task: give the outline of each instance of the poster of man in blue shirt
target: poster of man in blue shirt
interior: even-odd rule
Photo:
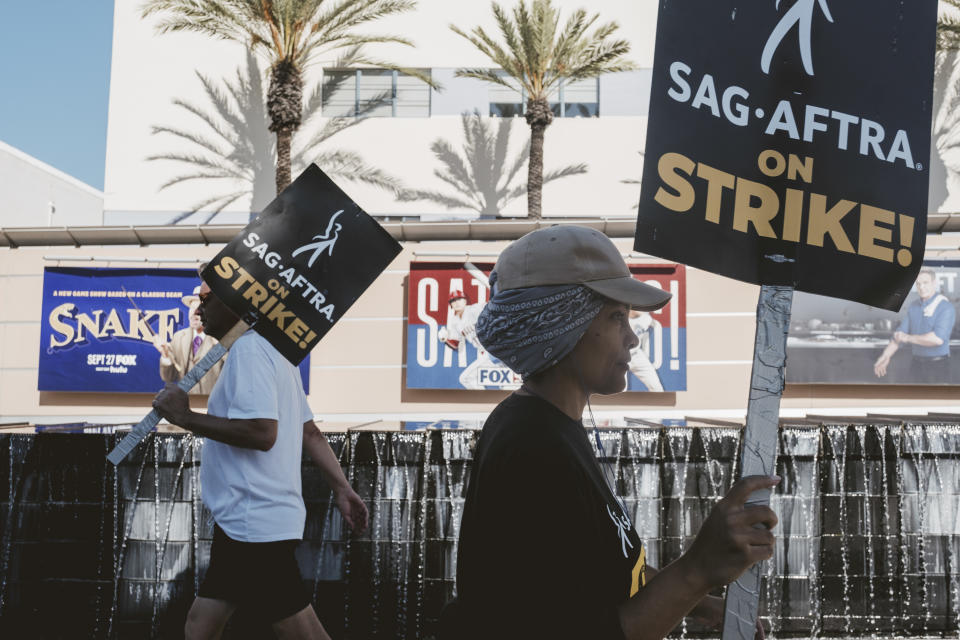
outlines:
[[[874,364],[874,374],[880,378],[885,376],[892,356],[904,345],[911,345],[911,376],[914,382],[923,383],[942,384],[950,380],[950,338],[955,322],[955,309],[948,299],[940,293],[936,272],[926,267],[919,272],[915,285],[919,298],[906,309],[899,326],[880,356]]]

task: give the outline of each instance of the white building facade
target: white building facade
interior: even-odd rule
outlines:
[[[263,102],[268,82],[262,60],[254,60],[240,45],[193,34],[157,34],[154,18],[142,19],[135,3],[116,3],[105,184],[107,224],[238,222],[273,198],[273,136],[268,130]],[[464,114],[478,113],[491,136],[508,137],[505,172],[529,142],[529,127],[521,116],[524,95],[477,80],[454,77],[458,67],[491,67],[489,59],[449,28],[452,23],[467,31],[478,25],[492,33],[497,31],[489,4],[422,0],[414,11],[371,24],[370,31],[404,35],[417,46],[381,45],[369,47],[369,56],[428,73],[441,89],[434,89],[413,77],[383,69],[336,69],[335,53],[306,70],[304,126],[293,137],[294,173],[313,160],[324,169],[324,158],[344,152],[356,154],[366,167],[384,172],[406,189],[437,192],[464,198],[434,174],[447,168],[434,149],[445,144],[469,161],[465,153]],[[553,97],[556,119],[546,132],[544,173],[583,165],[576,173],[545,184],[544,216],[632,217],[638,200],[657,10],[656,1],[602,0],[590,3],[589,10],[621,26],[615,35],[631,41],[630,59],[639,69],[560,87]],[[337,180],[370,214],[429,218],[480,217],[482,207],[449,206],[430,200],[400,201],[393,191],[347,179]],[[232,171],[243,179],[198,179],[162,186],[177,177],[203,172],[199,165],[156,157],[191,153],[217,162],[234,153]],[[241,191],[248,192],[215,217],[202,213],[181,217],[208,199]],[[334,115],[348,117],[352,124],[315,147],[304,150]],[[485,214],[526,215],[526,199],[523,195],[488,209]],[[478,176],[476,191],[505,183],[506,175]],[[321,82],[333,78],[341,81],[335,91],[311,96]],[[583,2],[560,0],[561,20]],[[526,184],[526,163],[510,183],[511,188]],[[210,143],[203,147],[178,134],[188,134]],[[368,118],[349,118],[357,109]],[[226,134],[217,133],[210,123],[216,123]]]
[[[87,226],[102,225],[104,197],[102,192],[5,143],[0,143],[0,227]]]

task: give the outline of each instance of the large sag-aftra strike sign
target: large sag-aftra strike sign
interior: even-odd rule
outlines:
[[[209,263],[202,275],[215,294],[241,316],[256,319],[254,329],[260,333],[291,362],[298,364],[402,249],[400,245],[315,165],[311,165]]]
[[[635,247],[641,251],[756,284],[785,286],[895,310],[901,306],[922,263],[925,241],[936,0],[750,0],[674,0],[660,5],[642,188]]]
[[[641,251],[762,286],[757,307],[757,327],[740,466],[741,476],[774,474],[780,400],[783,389],[787,335],[794,289],[857,301],[892,310],[899,310],[921,266],[925,242],[931,107],[937,0],[663,0],[660,4],[642,189],[634,247]],[[761,579],[759,565],[754,565],[727,587],[721,640],[751,640],[755,634]],[[746,504],[768,505],[770,489],[752,491]]]

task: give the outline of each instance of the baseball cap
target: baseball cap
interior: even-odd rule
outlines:
[[[199,302],[199,293],[202,286],[198,285],[194,288],[192,295],[181,296],[182,303],[186,306],[189,307],[198,302]]]
[[[558,225],[533,231],[515,241],[502,251],[493,270],[497,273],[496,287],[500,290],[506,290],[548,285],[581,284],[612,300],[626,304],[637,310],[648,311],[659,309],[670,300],[671,294],[659,288],[648,285],[633,278],[618,249],[606,235],[592,228],[573,225]]]
[[[458,299],[466,299],[466,296],[462,290],[454,290],[450,292],[448,299],[448,303],[451,303]]]

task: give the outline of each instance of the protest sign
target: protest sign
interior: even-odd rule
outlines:
[[[408,321],[406,335],[406,387],[422,389],[517,389],[521,383],[520,376],[486,352],[476,338],[475,322],[489,297],[488,276],[495,263],[447,262],[413,262],[408,280]],[[686,335],[685,266],[671,264],[629,264],[633,277],[674,294],[667,306],[650,313],[632,312],[630,322],[641,344],[632,353],[627,391],[677,391],[686,389]]]
[[[215,294],[239,316],[256,318],[254,328],[291,362],[298,364],[385,268],[401,250],[400,245],[315,165],[311,165],[211,261],[202,275]]]
[[[925,242],[936,0],[919,0],[906,5],[898,0],[851,1],[817,0],[739,2],[725,0],[713,2],[669,2],[660,5],[641,198],[635,244],[637,250],[756,284],[780,285],[896,310],[901,306],[922,262]]]
[[[279,194],[262,213],[210,261],[202,276],[213,292],[241,318],[238,322],[178,384],[187,391],[224,355],[236,339],[252,326],[294,365],[300,364],[314,346],[401,250],[400,245],[340,189],[315,165],[311,164],[299,177]],[[159,415],[154,409],[106,457],[115,465],[119,464],[160,420]]]
[[[660,3],[642,189],[634,247],[638,250],[762,286],[757,311],[757,326],[740,475],[773,475],[793,289],[857,301],[892,310],[899,310],[920,269],[925,241],[936,0],[922,0],[906,5],[898,0],[754,2],[684,2]],[[760,586],[759,565],[754,565],[727,588],[722,640],[748,640],[754,637]],[[769,490],[751,494],[746,504],[768,504]]]

